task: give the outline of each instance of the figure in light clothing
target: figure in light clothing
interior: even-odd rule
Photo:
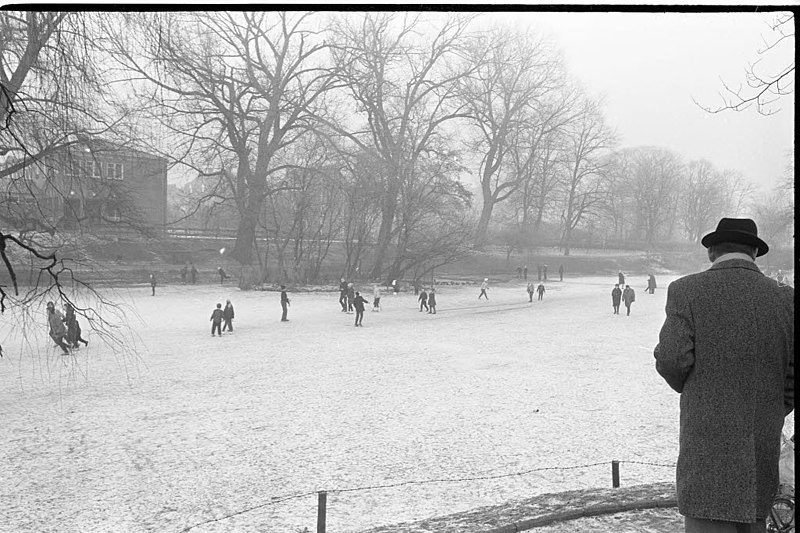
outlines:
[[[47,309],[49,329],[49,335],[56,344],[56,345],[62,349],[64,355],[69,355],[69,351],[65,339],[67,332],[64,322],[64,316],[60,311],[56,309],[53,302],[47,302]]]
[[[488,301],[488,295],[486,291],[488,290],[488,278],[485,278],[480,287],[481,292],[480,293],[478,297],[479,300],[481,297],[485,297]]]
[[[381,297],[381,291],[379,286],[376,283],[373,288],[373,309],[372,307],[373,312],[380,311],[381,307],[380,305]]]

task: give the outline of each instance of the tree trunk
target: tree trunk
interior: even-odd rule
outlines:
[[[474,245],[479,248],[485,245],[488,231],[488,227],[491,217],[494,205],[494,199],[489,190],[488,186],[483,186],[483,205],[480,219],[477,226],[474,241]]]
[[[376,253],[371,278],[379,278],[383,267],[383,263],[385,259],[392,235],[393,225],[397,207],[397,198],[399,191],[399,178],[395,178],[389,184],[383,206],[381,223],[376,245]]]

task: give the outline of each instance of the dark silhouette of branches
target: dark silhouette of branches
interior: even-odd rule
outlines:
[[[715,107],[702,105],[694,101],[698,106],[710,113],[719,113],[727,110],[742,111],[755,105],[759,114],[770,115],[780,111],[776,104],[782,97],[792,93],[794,89],[794,75],[795,65],[792,53],[790,63],[770,67],[765,60],[775,53],[779,46],[794,41],[794,13],[779,14],[771,26],[773,34],[770,40],[764,40],[764,46],[758,50],[759,59],[745,67],[745,81],[734,87],[721,79],[724,90],[720,95],[723,104]]]

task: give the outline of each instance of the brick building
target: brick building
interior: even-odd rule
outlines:
[[[89,144],[73,145],[0,180],[0,217],[19,226],[17,229],[52,227],[59,230],[124,227],[162,230],[167,220],[167,159],[137,150],[115,147],[107,143],[94,142]]]

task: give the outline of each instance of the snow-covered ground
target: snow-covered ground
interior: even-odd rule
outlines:
[[[335,293],[291,293],[290,323],[281,323],[278,292],[244,292],[214,285],[161,287],[153,298],[147,286],[121,293],[141,316],[132,320],[141,340],[136,360],[113,353],[89,332],[90,345],[64,358],[41,330],[24,353],[11,317],[4,316],[0,338],[6,355],[0,362],[0,531],[106,532],[179,531],[196,524],[234,514],[190,531],[296,532],[316,529],[317,491],[328,490],[327,530],[339,533],[435,516],[555,491],[611,486],[611,460],[620,460],[622,485],[673,480],[674,468],[638,463],[674,464],[677,452],[679,398],[655,372],[652,353],[664,315],[667,278],[661,278],[655,295],[644,293],[645,278],[629,280],[638,293],[630,316],[612,314],[610,293],[617,276],[548,282],[544,300],[529,303],[522,281],[490,286],[490,301],[477,300],[477,287],[438,287],[438,315],[419,314],[414,294],[384,295],[382,312],[366,311],[363,328],[353,327],[353,315],[340,312]],[[229,297],[236,307],[235,334],[211,338],[209,318],[214,305]],[[405,482],[497,476],[532,470],[529,474],[482,480],[424,483]]]

